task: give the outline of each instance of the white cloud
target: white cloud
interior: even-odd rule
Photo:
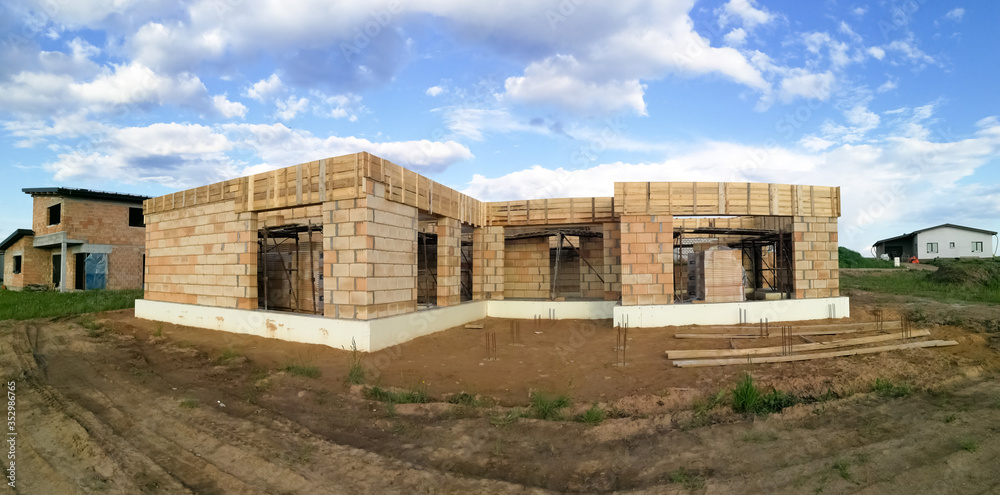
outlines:
[[[779,87],[779,98],[784,102],[790,102],[796,98],[817,99],[823,101],[828,99],[832,91],[835,80],[833,73],[828,71],[823,73],[812,73],[802,69],[792,69],[782,80]]]
[[[345,118],[352,122],[358,121],[358,114],[360,114],[367,109],[362,104],[362,96],[354,94],[340,94],[330,96],[318,91],[314,91],[310,93],[326,107],[317,112],[321,115],[338,119]]]
[[[277,110],[275,115],[282,120],[288,121],[293,119],[302,111],[308,107],[309,101],[307,98],[298,98],[294,96],[290,96],[287,100],[276,100],[275,102]]]
[[[325,138],[315,136],[308,131],[291,129],[281,124],[266,125],[260,124],[228,124],[221,126],[240,147],[254,151],[264,162],[243,172],[251,173],[283,167],[312,160],[318,157],[338,156],[361,151],[368,151],[403,166],[419,171],[429,171],[442,170],[457,162],[472,159],[473,155],[468,148],[454,141],[432,141],[426,140],[383,142],[377,142],[362,138],[332,136]]]
[[[263,79],[254,84],[246,90],[245,95],[256,100],[263,102],[283,90],[283,84],[280,78],[277,74],[271,74],[267,79]]]
[[[892,90],[897,88],[897,83],[892,80],[887,80],[878,87],[876,91],[879,93],[884,93]]]
[[[867,7],[857,7],[853,9],[852,9],[851,13],[856,16],[860,17],[864,16],[867,12]]]
[[[176,187],[182,187],[214,182],[238,176],[238,167],[225,153],[233,146],[225,136],[206,126],[174,123],[160,123],[144,127],[132,127],[117,129],[106,129],[107,134],[91,148],[78,149],[59,154],[55,161],[45,164],[44,168],[53,172],[56,181],[114,178],[124,183],[153,182]]]
[[[227,118],[240,117],[244,117],[248,110],[246,106],[239,102],[230,101],[224,93],[220,95],[214,95],[212,100],[215,108],[218,112]]]
[[[951,10],[944,16],[947,18],[954,21],[958,22],[962,21],[965,13],[965,9],[960,7]]]
[[[433,86],[426,89],[425,94],[432,97],[435,97],[441,94],[446,90],[440,86]]]
[[[729,0],[726,4],[716,9],[716,13],[719,17],[719,25],[722,27],[735,23],[738,18],[741,21],[743,26],[748,29],[752,29],[759,25],[766,24],[774,19],[775,16],[763,9],[758,9],[755,0]]]
[[[742,28],[735,28],[725,35],[724,36],[724,41],[727,45],[736,47],[741,46],[746,42],[747,35],[746,31]]]
[[[836,145],[816,136],[805,137],[799,144],[810,152],[798,152],[780,147],[769,148],[720,142],[699,143],[695,151],[678,152],[663,161],[644,163],[605,163],[592,167],[572,170],[534,166],[499,176],[475,175],[464,192],[480,199],[497,201],[533,198],[582,196],[611,196],[614,181],[744,181],[841,186],[843,216],[839,219],[840,245],[861,250],[889,232],[913,230],[914,226],[898,227],[919,218],[980,224],[992,219],[1000,208],[994,206],[981,210],[974,207],[985,195],[980,185],[960,182],[991,161],[1000,151],[1000,121],[994,117],[981,120],[978,124],[980,128],[972,137],[941,142],[917,138],[888,138],[863,143]],[[859,110],[856,121],[861,122],[871,118]]]
[[[806,135],[797,143],[801,146],[811,151],[815,152],[824,150],[834,145],[834,142],[814,135]]]
[[[628,108],[641,115],[647,114],[643,95],[643,85],[637,80],[610,80],[599,82],[590,81],[573,75],[586,70],[573,56],[558,56],[548,59],[542,63],[535,63],[526,68],[524,76],[508,78],[505,83],[507,94],[515,100],[526,103],[546,105],[556,104],[581,113],[597,112],[601,113],[612,112]]]
[[[885,50],[879,47],[872,46],[867,49],[868,53],[876,59],[881,60],[885,57]]]

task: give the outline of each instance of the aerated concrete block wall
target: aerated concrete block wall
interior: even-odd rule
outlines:
[[[324,202],[323,206],[324,218],[324,289],[325,297],[324,315],[335,318],[365,320],[412,312],[416,310],[417,291],[416,286],[417,210],[410,206],[385,200],[385,185],[367,181],[364,198]]]
[[[257,309],[257,222],[255,213],[235,213],[232,201],[223,201],[147,215],[147,243],[145,298],[150,300],[243,309]]]
[[[461,225],[457,219],[442,217],[437,221],[437,305],[442,307],[459,305],[461,301]]]
[[[839,267],[837,217],[811,217],[797,216],[793,218],[794,242],[794,257],[793,266],[795,298],[819,298],[839,296]]]
[[[622,306],[671,304],[673,300],[673,217],[669,215],[622,215],[621,220]]]
[[[506,240],[504,252],[504,279],[503,292],[504,298],[525,298],[546,299],[550,298],[550,256],[549,239],[545,237],[523,239]]]
[[[603,256],[604,300],[615,301],[621,297],[621,225],[616,222],[609,222],[603,224],[602,232]]]
[[[601,279],[604,275],[604,244],[602,239],[597,237],[581,237],[579,241],[579,246],[581,255],[580,262],[580,288],[581,296],[585,298],[604,298],[604,283]]]
[[[504,299],[505,275],[505,244],[503,227],[483,227],[474,229],[473,236],[473,300],[500,300]]]

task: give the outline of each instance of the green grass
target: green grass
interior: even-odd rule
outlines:
[[[514,408],[505,412],[500,412],[492,414],[489,418],[490,424],[496,427],[504,427],[514,423],[519,419],[526,416],[525,412],[518,408]]]
[[[850,470],[851,464],[850,460],[844,459],[840,459],[834,463],[833,467],[844,480],[851,481],[852,477]]]
[[[603,422],[607,416],[607,411],[596,403],[594,403],[593,405],[578,417],[578,421],[593,425],[597,425]]]
[[[705,478],[697,473],[680,468],[680,469],[673,471],[668,474],[668,478],[671,483],[679,484],[683,485],[686,490],[699,490],[705,486]]]
[[[236,350],[231,347],[225,349],[217,360],[218,363],[223,364],[228,362],[241,356]]]
[[[936,260],[932,263],[940,267],[937,271],[917,270],[901,270],[897,272],[856,275],[841,273],[841,288],[847,290],[863,290],[873,292],[922,297],[944,302],[971,302],[994,303],[1000,302],[1000,262],[991,260]]]
[[[839,268],[895,268],[893,261],[883,260],[875,258],[868,258],[864,257],[859,253],[844,247],[838,247]]]
[[[979,447],[978,443],[974,440],[968,439],[964,439],[959,442],[959,446],[964,450],[971,453],[975,453]]]
[[[143,290],[120,290],[116,291],[98,290],[62,293],[58,292],[22,292],[6,290],[0,292],[0,320],[14,319],[18,320],[73,315],[130,308],[134,307],[134,301],[143,297]]]
[[[771,392],[763,393],[754,383],[751,375],[745,371],[740,378],[732,392],[732,408],[736,413],[764,415],[775,413],[800,402],[798,398],[792,395],[772,388]]]
[[[531,409],[534,417],[543,420],[558,420],[562,419],[562,410],[569,406],[571,402],[567,396],[563,395],[555,397],[551,397],[543,393],[534,393],[531,397]]]
[[[181,401],[180,402],[180,407],[184,408],[193,409],[199,407],[199,403],[194,399],[185,399]]]
[[[457,394],[448,397],[447,402],[453,404],[471,407],[480,407],[484,402],[475,395],[463,391]]]
[[[289,362],[281,369],[293,375],[302,376],[310,378],[318,378],[321,376],[321,372],[317,366],[309,365],[297,362]]]
[[[889,381],[878,377],[872,386],[872,391],[883,397],[894,398],[899,398],[906,397],[912,394],[913,390],[911,386],[904,384],[900,384],[896,385]]]
[[[347,378],[348,383],[356,385],[364,383],[365,372],[361,364],[361,360],[359,356],[355,340],[352,336],[352,351],[351,364],[348,371]]]
[[[91,316],[87,316],[80,319],[79,323],[82,327],[86,329],[89,337],[99,337],[106,333],[106,329],[99,323],[95,322]]]
[[[419,387],[410,390],[400,391],[393,391],[376,386],[362,388],[362,395],[368,399],[393,404],[426,403],[431,400],[425,388]]]

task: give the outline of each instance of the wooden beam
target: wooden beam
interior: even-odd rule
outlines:
[[[874,322],[862,322],[860,323],[825,324],[809,325],[791,325],[794,330],[807,330],[811,331],[820,330],[868,330],[873,331],[878,329],[878,324]],[[901,328],[901,322],[897,320],[883,322],[882,328],[890,329]],[[747,326],[725,325],[707,327],[707,328],[720,329],[735,329],[745,330]]]
[[[921,337],[931,335],[928,330],[913,331],[908,338],[905,333],[888,334],[835,341],[792,345],[793,352],[848,347],[894,340]],[[740,349],[713,349],[691,350],[670,350],[666,351],[668,359],[731,357],[764,354],[774,354],[781,353],[783,349],[781,346]]]
[[[933,347],[941,347],[959,345],[956,341],[933,340],[929,341],[884,346],[868,348],[845,350],[823,353],[818,353],[784,356],[769,356],[757,357],[751,356],[736,358],[710,359],[677,360],[672,363],[676,367],[703,367],[752,364],[801,361],[867,354],[871,354],[889,351]]]

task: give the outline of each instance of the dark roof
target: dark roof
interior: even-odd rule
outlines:
[[[97,191],[85,189],[73,188],[49,187],[42,187],[40,188],[23,188],[22,191],[33,196],[61,196],[88,199],[106,200],[141,204],[145,200],[150,199],[150,197],[146,196],[109,192]]]
[[[916,235],[922,232],[944,227],[948,227],[965,230],[991,235],[997,235],[997,232],[963,226],[947,223],[914,231],[910,233],[877,241],[876,240],[875,245],[904,238]]]
[[[25,236],[34,236],[33,230],[27,229],[16,229],[13,233],[0,243],[0,252],[4,251],[15,243],[20,239]]]

